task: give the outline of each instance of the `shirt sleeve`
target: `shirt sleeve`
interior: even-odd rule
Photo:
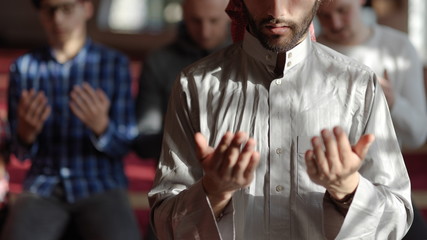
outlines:
[[[114,157],[121,157],[128,153],[132,145],[131,145],[137,135],[137,130],[135,121],[134,106],[134,101],[131,92],[131,79],[129,69],[129,61],[123,56],[114,61],[116,61],[114,77],[114,81],[112,85],[113,91],[112,98],[110,99],[109,124],[106,131],[101,136],[97,137],[95,135],[91,135],[91,139],[95,147],[100,151]]]
[[[324,217],[326,236],[333,237],[332,231],[336,231],[337,235],[335,239],[401,239],[406,233],[412,223],[413,213],[410,195],[410,182],[395,134],[385,98],[380,87],[371,86],[373,87],[367,91],[365,98],[366,103],[364,111],[366,123],[362,134],[372,133],[376,137],[375,141],[371,146],[362,166],[359,171],[361,178],[353,199],[345,218],[341,217],[333,204],[324,203]],[[342,223],[341,227],[335,228],[332,226],[339,226]]]
[[[166,117],[165,132],[163,139],[162,151],[159,165],[153,187],[149,194],[150,205],[152,209],[151,214],[152,223],[159,239],[233,239],[232,229],[221,237],[222,232],[219,228],[208,199],[204,191],[200,180],[203,174],[202,169],[196,157],[194,149],[195,145],[193,136],[198,127],[197,118],[191,116],[197,116],[197,113],[190,113],[197,110],[192,109],[191,105],[194,104],[186,91],[187,87],[175,84]],[[226,221],[229,214],[219,221]]]
[[[395,61],[396,70],[394,72],[390,77],[394,77],[394,88],[395,100],[394,104],[390,110],[397,136],[401,144],[405,148],[416,148],[425,143],[427,136],[427,111],[425,91],[423,72],[423,66],[415,49],[407,39],[401,46],[401,50],[399,52],[399,56]]]

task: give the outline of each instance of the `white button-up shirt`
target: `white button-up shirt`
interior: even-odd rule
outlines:
[[[149,193],[154,223],[159,239],[321,239],[338,234],[336,239],[401,239],[412,222],[412,208],[410,198],[410,183],[394,131],[385,99],[371,70],[307,38],[287,53],[282,77],[274,74],[277,54],[263,48],[256,38],[246,32],[244,41],[227,48],[186,68],[177,81],[170,100],[166,121],[162,154],[153,189]],[[363,134],[373,133],[376,138],[360,170],[361,180],[345,219],[327,198],[324,199],[325,189],[311,181],[306,171],[304,153],[311,148],[310,138],[319,134],[322,129],[342,126],[353,145]],[[249,187],[236,191],[220,219],[215,219],[200,181],[203,171],[195,153],[194,133],[201,132],[207,139],[210,146],[216,146],[226,131],[245,131],[256,140],[261,159],[253,181]]]

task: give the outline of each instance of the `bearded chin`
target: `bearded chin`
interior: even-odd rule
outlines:
[[[260,41],[263,46],[267,49],[276,52],[286,52],[288,51],[297,45],[299,41],[303,36],[305,32],[299,31],[294,31],[299,29],[291,28],[292,36],[290,39],[285,39],[281,41],[280,40],[280,36],[278,35],[271,37],[269,37],[261,33],[260,34]]]
[[[269,50],[276,52],[286,52],[295,47],[302,39],[306,35],[318,8],[321,1],[315,1],[314,5],[311,11],[307,15],[304,19],[301,24],[294,23],[290,24],[291,36],[288,38],[281,40],[281,35],[276,35],[271,37],[266,35],[262,33],[260,29],[262,24],[257,24],[251,14],[247,10],[246,12],[249,17],[249,26],[251,31],[259,40],[264,47]],[[260,22],[265,22],[270,20],[264,20]]]

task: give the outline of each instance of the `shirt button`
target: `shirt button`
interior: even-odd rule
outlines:
[[[272,55],[266,55],[265,59],[266,57],[266,60],[270,61],[268,60],[271,60],[272,57],[270,56]]]
[[[292,57],[292,53],[291,51],[288,55],[288,58],[291,58]]]
[[[284,186],[280,185],[277,185],[276,188],[276,192],[282,192],[284,190]]]
[[[277,79],[279,80],[276,80],[276,84],[279,85],[282,83],[281,79]]]
[[[281,154],[282,153],[282,149],[281,148],[277,148],[275,152],[277,153],[275,154]]]
[[[71,174],[70,175],[70,170],[67,168],[61,168],[60,171],[61,176],[65,178],[68,178]]]
[[[287,67],[290,67],[292,64],[292,62],[288,62],[287,65]]]

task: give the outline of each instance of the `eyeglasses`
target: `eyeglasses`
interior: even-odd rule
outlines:
[[[67,16],[73,14],[78,3],[82,2],[80,1],[75,1],[77,2],[72,2],[64,3],[56,5],[42,5],[39,10],[43,14],[50,17],[53,17],[57,11],[58,11]]]

